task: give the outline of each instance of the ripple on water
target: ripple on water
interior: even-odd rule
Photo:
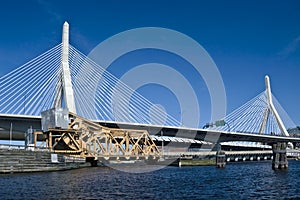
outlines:
[[[12,174],[0,175],[0,193],[1,199],[134,199],[230,199],[247,199],[251,198],[258,199],[295,199],[300,198],[299,180],[298,176],[300,173],[300,162],[294,161],[290,161],[288,170],[284,171],[272,171],[270,161],[262,161],[260,162],[228,163],[225,169],[218,169],[213,166],[207,167],[169,167],[156,171],[145,173],[128,173],[108,168],[101,167],[95,168],[87,168],[75,170],[58,172],[23,174]]]

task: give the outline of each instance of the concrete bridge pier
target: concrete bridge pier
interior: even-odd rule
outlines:
[[[225,151],[222,151],[221,149],[221,145],[222,144],[218,143],[216,145],[217,150],[216,157],[216,167],[219,168],[225,168],[226,164],[226,158]]]
[[[279,169],[286,169],[288,168],[287,153],[286,154],[287,143],[283,142],[279,142],[272,145],[273,156],[272,167],[272,169],[276,170]]]

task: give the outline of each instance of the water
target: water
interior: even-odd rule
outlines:
[[[228,163],[225,169],[218,169],[213,166],[203,167],[167,167],[160,170],[147,173],[128,173],[105,167],[89,168],[67,171],[24,174],[12,174],[0,175],[0,199],[251,199],[300,199],[299,177],[300,173],[300,161],[289,161],[289,170],[281,171],[272,171],[270,161],[261,161],[263,162]]]

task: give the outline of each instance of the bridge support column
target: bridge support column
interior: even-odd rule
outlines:
[[[223,151],[221,150],[221,146],[218,142],[218,144],[216,144],[217,148],[216,159],[216,167],[219,168],[225,168],[226,164],[226,158],[225,151]]]
[[[283,142],[279,142],[272,145],[273,154],[272,169],[276,170],[277,169],[286,169],[288,168],[288,164],[286,150],[287,144]]]

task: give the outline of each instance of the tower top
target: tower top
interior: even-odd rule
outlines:
[[[272,102],[272,94],[271,96],[272,93],[271,92],[270,79],[268,75],[266,75],[265,78],[265,83],[267,95],[267,99],[269,104],[273,103]]]
[[[68,50],[69,42],[69,26],[68,22],[65,21],[63,25],[63,29],[62,40],[63,46],[66,46],[66,50]]]

